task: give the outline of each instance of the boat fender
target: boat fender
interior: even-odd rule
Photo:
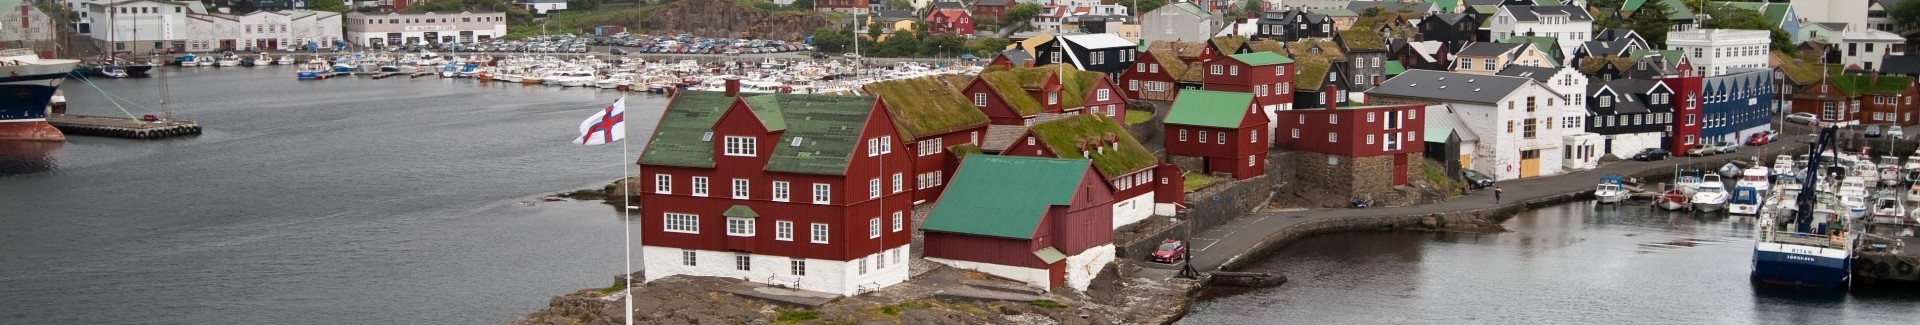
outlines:
[[[1911,274],[1914,270],[1915,266],[1905,261],[1900,261],[1896,267],[1899,274],[1904,275]]]
[[[1884,262],[1875,262],[1872,268],[1872,275],[1876,278],[1880,278],[1884,279],[1889,277],[1889,272],[1890,268],[1888,264]]]

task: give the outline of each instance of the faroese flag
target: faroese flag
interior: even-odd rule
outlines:
[[[579,129],[582,135],[574,140],[575,144],[596,145],[614,142],[623,139],[625,134],[624,113],[624,97],[603,109],[598,111],[594,115],[582,122]]]

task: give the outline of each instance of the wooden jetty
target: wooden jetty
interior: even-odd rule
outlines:
[[[149,122],[131,118],[109,117],[63,114],[50,114],[47,118],[47,122],[68,135],[79,135],[113,137],[136,139],[157,139],[173,137],[199,135],[203,130],[195,122],[186,120],[174,120]]]

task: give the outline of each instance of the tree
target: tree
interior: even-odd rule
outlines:
[[[1384,8],[1380,6],[1373,6],[1365,9],[1359,13],[1361,17],[1366,18],[1374,18],[1379,16],[1384,12]]]
[[[1168,4],[1166,0],[1117,0],[1119,4],[1128,8],[1130,13],[1139,14],[1144,14],[1151,11]]]
[[[965,43],[966,52],[982,58],[990,58],[1005,50],[1011,43],[1009,40],[1002,38],[978,38],[970,40]]]
[[[915,31],[897,31],[878,44],[873,56],[884,57],[902,57],[915,55],[920,52],[920,41]]]
[[[966,39],[959,35],[948,33],[924,38],[920,45],[923,55],[940,56],[952,56],[958,53],[966,50]]]
[[[1716,8],[1710,8],[1707,12],[1711,18],[1703,22],[1703,28],[1719,29],[1766,30],[1770,32],[1770,47],[1774,50],[1788,52],[1793,52],[1795,47],[1791,42],[1790,36],[1782,29],[1773,24],[1757,11],[1721,6]]]
[[[1920,33],[1914,33],[1912,32],[1920,28],[1920,1],[1901,1],[1888,10],[1888,14],[1896,21],[1898,28],[1908,31],[1905,36],[1911,44],[1920,40]]]
[[[1243,10],[1247,18],[1257,17],[1260,13],[1264,12],[1266,8],[1264,6],[1266,0],[1243,0],[1244,5]]]
[[[794,8],[808,10],[812,10],[815,8],[815,4],[814,0],[795,0],[789,5]]]
[[[308,6],[308,10],[319,11],[340,12],[344,12],[347,10],[343,1],[318,1],[316,2],[310,2]]]
[[[907,0],[886,0],[885,3],[888,9],[897,10],[910,10],[914,9],[911,1]]]
[[[884,34],[883,29],[884,22],[876,21],[870,19],[868,24],[868,28],[866,32],[868,38],[874,40],[878,40],[880,36]]]
[[[848,51],[853,39],[853,33],[850,28],[832,27],[823,27],[816,30],[813,35],[813,44],[819,52],[844,52]]]
[[[1660,47],[1665,45],[1666,37],[1670,27],[1674,23],[1669,18],[1673,11],[1668,7],[1664,1],[1651,0],[1646,2],[1624,22],[1625,27],[1634,31],[1645,39],[1651,46]]]
[[[1018,3],[1007,10],[1005,14],[1007,23],[1005,25],[1009,28],[1014,29],[1016,32],[1029,26],[1032,18],[1038,15],[1042,9],[1039,4],[1031,3]]]

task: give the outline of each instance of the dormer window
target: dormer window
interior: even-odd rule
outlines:
[[[1048,96],[1047,100],[1049,105],[1053,105],[1058,104],[1059,100],[1059,94],[1056,90],[1051,92],[1048,92]]]
[[[1599,107],[1608,108],[1612,107],[1612,96],[1608,95],[1599,96]]]
[[[741,136],[727,136],[724,138],[725,152],[725,156],[742,156],[749,157],[756,156],[756,138]]]

